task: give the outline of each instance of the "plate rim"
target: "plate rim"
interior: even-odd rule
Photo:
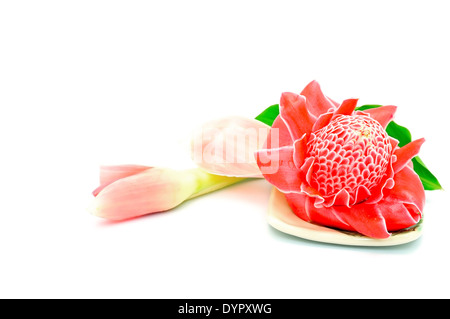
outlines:
[[[269,207],[267,215],[267,220],[270,226],[282,232],[301,238],[313,241],[334,244],[352,246],[392,246],[405,244],[416,240],[422,236],[423,217],[419,223],[407,229],[394,232],[392,232],[390,237],[385,239],[375,239],[360,234],[356,232],[340,230],[311,223],[303,220],[294,214],[287,202],[284,194],[273,186],[271,193],[269,203]]]

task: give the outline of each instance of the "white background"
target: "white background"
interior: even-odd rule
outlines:
[[[172,211],[120,223],[111,223],[90,215],[86,210],[92,198],[90,192],[97,186],[99,164],[132,164],[179,166],[188,158],[184,147],[190,131],[202,121],[229,115],[255,116],[266,107],[278,102],[282,91],[299,92],[312,79],[318,80],[326,94],[338,101],[353,97],[360,97],[360,104],[393,104],[399,106],[396,121],[411,128],[413,138],[426,137],[420,156],[446,187],[450,187],[450,177],[448,164],[450,63],[448,1],[242,1],[1,1],[0,6],[0,195],[0,298],[82,298],[244,298],[450,297],[449,225],[450,215],[446,191],[427,192],[425,233],[420,240],[403,246],[387,248],[356,248],[316,243],[288,236],[270,228],[265,219],[271,186],[263,180],[248,182],[191,201]]]

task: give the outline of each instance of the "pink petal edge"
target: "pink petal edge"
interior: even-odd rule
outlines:
[[[312,117],[309,113],[306,104],[306,99],[304,96],[293,93],[288,92],[284,92],[281,97],[280,102],[280,116],[284,122],[290,133],[292,140],[294,141],[301,138],[305,133],[310,133],[314,123],[314,119]]]
[[[370,115],[370,116],[381,124],[383,128],[386,128],[389,123],[394,117],[397,107],[392,105],[385,105],[387,106],[383,106],[362,111],[364,113],[366,113]]]
[[[297,169],[294,163],[294,148],[291,146],[286,146],[275,149],[262,149],[255,152],[257,163],[265,179],[276,187],[282,192],[300,192],[301,183]]]
[[[335,109],[338,105],[338,104],[329,98],[324,95],[318,82],[314,80],[305,87],[300,94],[306,98],[307,108],[310,113],[317,118],[319,116],[327,112],[331,109]]]
[[[93,191],[93,195],[96,196],[107,186],[116,181],[123,178],[137,174],[153,167],[138,165],[113,165],[109,166],[100,166],[100,186]]]
[[[243,117],[233,116],[212,121],[205,123],[195,133],[192,139],[191,146],[191,155],[193,160],[199,167],[212,174],[233,177],[262,177],[261,173],[254,158],[254,151],[262,148],[269,135],[274,141],[278,139],[277,130],[271,130],[269,126],[257,120]]]

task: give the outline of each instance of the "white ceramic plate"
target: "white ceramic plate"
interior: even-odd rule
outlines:
[[[416,225],[405,230],[394,232],[388,239],[375,239],[367,237],[355,232],[346,231],[342,231],[326,227],[313,224],[305,221],[298,217],[293,213],[286,200],[284,195],[275,188],[273,188],[270,198],[268,216],[268,223],[273,227],[279,231],[305,239],[322,242],[335,244],[359,246],[390,246],[403,244],[414,241],[420,237],[422,232],[422,221]]]

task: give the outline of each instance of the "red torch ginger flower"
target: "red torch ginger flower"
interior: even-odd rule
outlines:
[[[284,193],[290,206],[295,214],[304,220],[331,227],[358,232],[372,238],[386,238],[390,236],[390,232],[413,226],[421,219],[425,198],[424,189],[418,176],[412,169],[411,158],[417,155],[425,139],[419,139],[399,148],[397,140],[388,136],[385,129],[396,111],[396,106],[384,106],[364,111],[355,111],[357,99],[347,99],[340,105],[325,96],[317,82],[313,81],[299,94],[283,93],[280,102],[280,114],[273,123],[272,130],[278,130],[279,141],[272,140],[269,134],[264,148],[256,152],[257,164],[266,179]]]

